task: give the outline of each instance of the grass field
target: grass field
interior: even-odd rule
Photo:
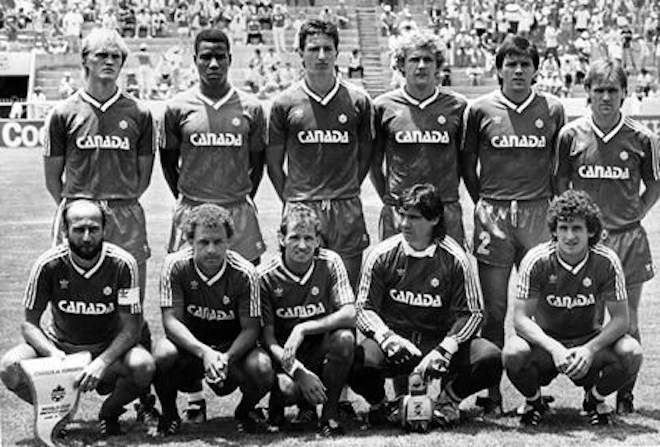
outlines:
[[[653,280],[646,285],[641,311],[641,328],[644,339],[645,358],[636,392],[638,413],[628,417],[618,418],[612,427],[592,429],[578,411],[583,393],[564,378],[559,378],[545,392],[555,396],[555,414],[544,419],[541,426],[532,430],[520,429],[514,416],[483,420],[474,410],[472,397],[464,403],[468,422],[449,432],[438,431],[425,435],[405,435],[398,431],[362,431],[356,426],[349,426],[349,435],[337,440],[318,440],[314,434],[244,436],[236,433],[231,418],[237,394],[221,400],[208,395],[210,421],[200,427],[184,427],[182,435],[166,440],[148,438],[141,427],[134,424],[134,413],[131,409],[122,419],[123,427],[129,432],[126,436],[100,440],[94,432],[94,423],[101,399],[94,395],[84,395],[66,445],[84,446],[160,445],[198,447],[212,445],[262,445],[285,446],[310,445],[429,446],[448,445],[457,446],[582,445],[660,445],[660,282]],[[0,342],[0,355],[21,340],[20,323],[23,319],[22,296],[29,270],[36,257],[49,246],[50,223],[55,207],[43,185],[41,156],[39,150],[0,150],[0,205],[4,216],[0,221]],[[152,256],[148,266],[148,286],[145,311],[155,337],[162,336],[157,293],[157,276],[163,260],[173,200],[156,165],[151,186],[142,201],[146,211]],[[37,446],[32,437],[32,409],[0,386],[1,438],[3,446]],[[268,245],[268,257],[276,251],[275,230],[279,220],[280,204],[266,177],[257,197],[263,233]],[[376,237],[376,224],[380,203],[368,181],[363,188],[363,199],[368,228],[372,237]],[[655,259],[660,263],[660,206],[656,208],[645,221]],[[521,402],[521,398],[505,379],[505,407],[510,410]],[[466,215],[470,215],[471,207],[466,207]]]

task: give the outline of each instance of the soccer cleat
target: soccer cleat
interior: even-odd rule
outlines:
[[[372,405],[367,415],[367,420],[368,426],[396,425],[400,426],[400,399],[392,401],[387,401],[385,400],[377,404]]]
[[[630,393],[621,394],[623,393],[618,393],[616,397],[616,414],[630,414],[635,412],[633,400],[633,395]]]
[[[357,419],[357,414],[351,402],[349,401],[339,401],[338,404],[338,409],[339,417],[342,418],[352,420]]]
[[[315,407],[299,407],[299,411],[295,418],[290,422],[290,427],[295,430],[296,429],[303,429],[315,426],[318,424],[318,415]]]
[[[521,425],[532,426],[538,426],[542,419],[544,414],[549,410],[549,406],[543,397],[542,397],[531,403],[526,401],[523,407],[518,410]]]
[[[460,410],[458,404],[451,399],[448,394],[443,392],[438,399],[434,406],[433,413],[433,422],[440,427],[447,427],[457,425],[460,421]]]
[[[151,394],[144,397],[146,398],[140,400],[140,402],[135,404],[134,406],[136,413],[136,421],[148,427],[155,426],[159,424],[160,420],[160,414],[155,407],[155,396]]]
[[[207,418],[206,407],[206,402],[202,399],[203,400],[190,401],[187,408],[184,413],[184,417],[186,421],[192,424],[200,424],[206,422]]]
[[[112,436],[119,435],[123,434],[121,430],[119,422],[117,417],[112,417],[110,418],[106,418],[100,419],[98,427],[99,434],[103,437],[107,437]]]
[[[592,411],[589,412],[590,423],[595,426],[599,425],[601,426],[610,424],[612,420],[613,409],[608,405],[604,402],[599,402]]]
[[[260,408],[247,410],[247,411],[242,410],[240,404],[235,414],[235,418],[237,422],[237,431],[241,433],[258,433],[273,432],[269,429],[269,425],[264,411]]]
[[[502,397],[501,392],[497,386],[496,387],[490,388],[487,396],[483,397],[481,396],[477,397],[475,404],[482,409],[484,415],[500,416],[504,414],[502,403]]]
[[[319,434],[321,437],[328,438],[344,435],[344,430],[340,424],[334,419],[329,419],[326,421],[321,421],[319,428]]]
[[[182,422],[179,417],[171,418],[161,417],[158,424],[157,433],[162,436],[172,436],[180,433],[181,429]]]

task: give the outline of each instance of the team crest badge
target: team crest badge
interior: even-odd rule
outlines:
[[[553,274],[551,274],[548,279],[549,283],[556,283],[557,281],[557,276]]]
[[[444,125],[445,124],[447,120],[446,120],[445,116],[441,115],[439,115],[437,119],[437,121],[440,125]]]
[[[257,243],[255,244],[257,249],[261,250],[263,247],[263,243],[261,241],[257,241],[259,242],[255,242]]]
[[[344,124],[347,122],[347,116],[343,113],[339,115],[338,118],[339,123]]]
[[[60,288],[63,290],[68,289],[69,281],[65,279],[61,279],[59,282]]]
[[[197,290],[199,286],[199,285],[198,281],[194,280],[190,282],[190,286],[192,290]]]
[[[62,400],[66,395],[66,392],[64,388],[60,385],[56,386],[51,392],[51,400],[54,402],[58,402]]]
[[[544,123],[540,118],[535,121],[535,126],[539,129],[543,128],[544,127]]]
[[[396,269],[396,272],[398,276],[402,277],[404,275],[405,271],[405,269]]]
[[[231,300],[228,296],[224,295],[226,296],[223,296],[223,300],[222,301],[224,305],[229,305],[231,301]]]
[[[240,122],[240,118],[236,117],[232,119],[232,124],[236,127],[240,126],[241,120]]]
[[[313,286],[311,289],[311,293],[313,296],[317,296],[319,293],[319,288],[317,286]]]
[[[589,277],[585,277],[582,282],[583,286],[586,287],[590,287],[592,285],[592,281]]]
[[[302,118],[304,116],[304,112],[301,109],[297,108],[295,109],[293,109],[291,113],[292,117],[298,119]]]
[[[620,152],[619,156],[622,161],[627,161],[629,159],[629,155],[627,151],[626,152],[625,150]]]
[[[278,287],[274,289],[274,295],[279,298],[280,298],[283,296],[284,292],[283,288],[279,287]]]
[[[106,297],[107,296],[111,295],[112,291],[112,288],[109,286],[107,286],[103,288],[103,293]]]
[[[439,280],[435,277],[431,279],[430,284],[434,288],[439,286]]]
[[[492,122],[495,124],[500,124],[502,122],[502,118],[499,116],[496,116],[492,117]]]
[[[119,124],[119,128],[123,130],[127,129],[128,125],[127,121],[125,120],[120,120],[118,126]]]

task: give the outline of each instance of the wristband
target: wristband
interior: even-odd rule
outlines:
[[[452,357],[452,354],[440,345],[433,349],[437,352],[445,359],[446,359],[448,363],[450,361]]]
[[[380,334],[376,333],[375,335],[374,333],[374,339],[379,345],[380,346],[389,338],[395,334],[393,331],[388,329],[384,332]]]
[[[304,366],[299,360],[295,359],[292,366],[289,370],[285,372],[292,378],[294,377],[295,372],[299,369],[304,369]]]

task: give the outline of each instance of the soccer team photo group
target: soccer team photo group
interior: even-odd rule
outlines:
[[[189,38],[197,82],[156,107],[127,93],[118,83],[131,50],[117,31],[95,27],[80,41],[81,88],[52,106],[45,118],[42,149],[6,149],[0,154],[3,189],[2,245],[12,249],[2,260],[3,321],[0,366],[3,445],[298,445],[310,443],[396,445],[660,445],[660,359],[657,293],[653,256],[660,248],[660,229],[652,211],[660,195],[660,139],[653,131],[621,110],[629,89],[629,73],[619,57],[593,58],[583,76],[587,113],[569,117],[561,99],[535,86],[543,54],[524,33],[504,35],[494,54],[495,89],[470,100],[440,82],[448,51],[436,34],[424,29],[407,30],[391,41],[391,63],[402,84],[374,98],[337,70],[341,32],[333,21],[309,17],[301,23],[294,42],[302,77],[264,102],[234,83],[229,74],[233,59],[232,35],[214,26],[201,29]],[[62,408],[70,402],[57,421],[43,408]]]

